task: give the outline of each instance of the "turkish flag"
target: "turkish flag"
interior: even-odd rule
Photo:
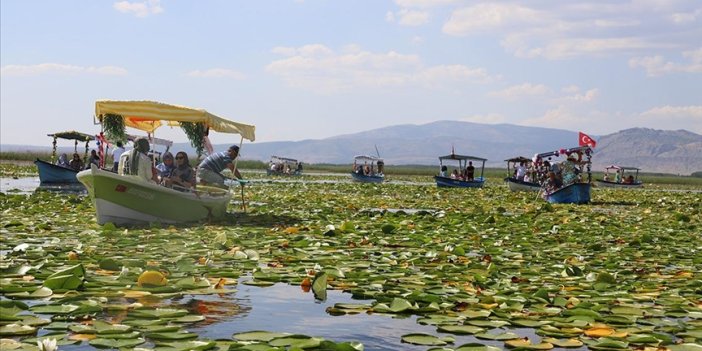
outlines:
[[[581,132],[579,132],[579,146],[589,146],[593,148],[596,147],[596,141],[587,135]]]

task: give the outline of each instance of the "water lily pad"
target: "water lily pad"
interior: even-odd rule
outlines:
[[[34,334],[36,332],[36,328],[29,326],[25,325],[13,324],[6,325],[0,326],[0,336],[18,336]]]
[[[499,348],[494,346],[486,345],[478,343],[468,343],[460,346],[455,349],[455,351],[501,351],[501,348]]]
[[[278,333],[266,331],[248,331],[250,332],[237,333],[232,336],[234,339],[244,341],[258,341],[267,342],[273,339],[291,335],[286,333]]]
[[[326,293],[328,275],[324,272],[317,272],[312,283],[312,290],[314,294],[316,299],[323,301],[325,301],[327,296],[327,291]]]
[[[547,338],[543,338],[542,341],[548,343],[552,344],[555,346],[565,348],[575,348],[583,346],[583,342],[577,339],[572,338],[570,339],[563,339]]]
[[[542,342],[537,344],[534,344],[527,338],[523,339],[513,339],[505,341],[505,345],[509,347],[516,348],[531,350],[549,350],[554,348],[554,345],[546,342]]]
[[[475,326],[467,325],[440,325],[436,330],[440,332],[445,332],[455,334],[473,334],[482,333],[486,329]]]
[[[412,333],[410,334],[406,334],[401,337],[402,342],[418,345],[431,346],[439,346],[446,345],[447,342],[433,335],[420,333]]]
[[[521,338],[520,336],[514,333],[510,332],[504,332],[502,333],[481,333],[475,334],[475,338],[476,337],[480,339],[497,340],[506,340],[517,339]]]
[[[294,334],[296,335],[289,335],[271,339],[268,343],[271,346],[281,347],[282,346],[286,347],[303,349],[308,348],[318,347],[323,339],[315,338],[304,335]]]
[[[114,348],[112,349],[121,348],[127,348],[134,347],[141,344],[145,342],[144,338],[128,339],[116,339],[100,338],[96,338],[88,341],[90,345],[99,348]]]

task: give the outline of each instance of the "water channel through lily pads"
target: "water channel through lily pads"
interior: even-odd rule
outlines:
[[[556,349],[701,351],[702,335],[702,194],[688,191],[595,189],[590,205],[549,205],[532,193],[512,193],[495,178],[485,189],[437,189],[421,177],[406,176],[385,184],[357,184],[321,174],[282,182],[268,181],[258,174],[245,189],[246,213],[238,191],[223,222],[120,228],[110,224],[96,225],[92,202],[83,192],[12,190],[24,179],[1,179],[0,207],[0,346],[3,350],[37,350],[42,339],[56,339],[60,350],[111,349],[203,350],[541,350]]]

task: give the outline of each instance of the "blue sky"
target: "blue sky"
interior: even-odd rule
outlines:
[[[628,128],[685,129],[702,134],[702,4],[699,0],[561,1],[364,0],[352,1],[313,0],[243,1],[112,1],[96,0],[53,1],[3,0],[0,4],[0,143],[48,145],[47,133],[63,130],[100,131],[92,122],[95,99],[150,100],[201,108],[228,119],[256,125],[258,142],[322,138],[400,124],[422,124],[444,119],[558,128],[601,135]],[[184,132],[161,128],[157,136],[185,142]],[[232,136],[213,135],[213,143],[229,142]]]

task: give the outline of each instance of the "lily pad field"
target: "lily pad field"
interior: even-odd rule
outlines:
[[[251,182],[242,190],[236,185],[228,216],[223,221],[171,225],[159,223],[127,228],[96,224],[93,205],[86,194],[55,191],[15,191],[3,182],[0,200],[0,350],[88,350],[93,348],[152,350],[450,350],[468,351],[573,349],[578,350],[643,350],[702,351],[702,193],[697,189],[594,189],[589,205],[550,205],[533,193],[511,193],[499,178],[489,178],[484,189],[439,189],[425,176],[398,176],[383,184],[352,183],[349,176],[323,175],[268,179],[258,173],[243,173]]]

